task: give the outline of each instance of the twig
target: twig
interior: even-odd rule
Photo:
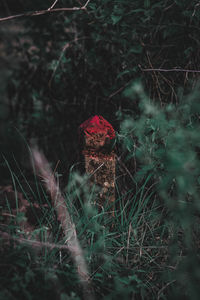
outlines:
[[[48,192],[51,193],[52,204],[56,212],[64,233],[66,241],[65,241],[71,253],[71,255],[77,268],[77,272],[81,282],[83,286],[84,296],[85,299],[90,300],[94,299],[94,293],[90,283],[90,278],[86,263],[84,257],[83,252],[78,240],[76,232],[75,225],[72,221],[66,206],[65,200],[62,195],[58,185],[52,173],[52,171],[48,162],[43,154],[35,148],[32,149],[33,161],[34,161],[37,173],[44,179],[45,185]]]
[[[181,72],[196,73],[200,73],[200,70],[197,70],[183,69],[176,68],[172,69],[161,69],[157,68],[153,69],[154,68],[148,69],[143,69],[139,64],[138,66],[140,67],[141,71],[148,72]]]
[[[0,237],[6,240],[12,240],[22,244],[26,244],[31,245],[31,247],[35,248],[39,248],[40,249],[44,247],[49,248],[50,248],[50,250],[54,249],[65,250],[63,249],[69,250],[69,246],[65,245],[61,245],[47,242],[43,242],[35,240],[31,240],[19,237],[15,237],[10,234],[6,232],[0,231]],[[73,249],[70,249],[70,251],[73,251]]]
[[[170,285],[174,283],[175,282],[177,281],[175,280],[173,280],[169,282],[164,286],[163,286],[161,290],[160,289],[157,296],[157,300],[159,300],[161,297],[162,292]]]
[[[49,87],[51,87],[51,84],[57,70],[64,54],[67,49],[72,46],[72,44],[78,41],[87,39],[90,37],[85,36],[87,37],[84,37],[76,38],[69,42],[65,44],[57,61],[55,67],[53,71],[50,79],[48,83]]]
[[[163,106],[162,99],[160,92],[162,90],[160,84],[157,74],[154,71],[152,76],[153,78],[154,81],[155,79],[155,82],[157,94],[159,98],[161,104],[161,108]],[[146,55],[150,66],[152,70],[153,68],[154,70],[153,65],[150,58],[149,51],[146,51]],[[140,65],[139,66],[140,68]]]
[[[15,237],[10,234],[6,232],[0,231],[0,237],[4,239],[5,240],[10,240],[15,241],[21,244],[26,244],[31,246],[32,247],[37,249],[37,248],[41,249],[42,248],[48,248],[51,250],[56,249],[63,250],[67,250],[71,252],[77,250],[72,247],[70,247],[67,245],[58,244],[46,242],[42,242],[37,240],[33,240],[19,237]]]
[[[115,156],[117,157],[117,160],[122,167],[123,167],[130,177],[135,184],[136,182],[134,178],[128,169],[119,156]]]
[[[129,252],[130,238],[130,234],[132,230],[131,222],[130,221],[128,233],[127,244],[127,248],[126,261],[126,265],[128,265],[128,256]]]
[[[58,1],[59,0],[55,0],[52,5],[48,8],[48,10],[52,10],[54,6],[55,6]]]
[[[132,81],[130,79],[127,83],[114,92],[109,95],[108,98],[109,99],[113,97],[117,94],[124,90],[127,85]]]
[[[87,1],[83,7],[83,9],[86,9],[87,5],[89,4],[90,0],[87,0]]]
[[[86,10],[87,6],[90,1],[91,0],[88,0],[82,7],[78,7],[64,8],[53,8],[57,2],[57,1],[54,2],[51,7],[45,10],[36,11],[25,13],[14,15],[6,17],[0,18],[0,22],[11,20],[23,17],[35,16],[47,14],[54,12],[71,11]]]

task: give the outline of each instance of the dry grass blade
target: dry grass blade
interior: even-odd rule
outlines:
[[[72,221],[66,206],[65,201],[62,195],[49,164],[47,160],[43,154],[35,148],[32,150],[33,158],[36,169],[37,174],[41,177],[45,184],[46,189],[50,193],[53,207],[54,207],[61,225],[64,233],[67,245],[75,264],[77,268],[78,275],[83,286],[84,292],[84,298],[88,300],[89,299],[94,299],[94,294],[90,282],[90,277],[87,268],[82,249],[77,238],[75,226]]]

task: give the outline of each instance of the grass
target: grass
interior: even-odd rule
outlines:
[[[148,177],[137,193],[133,195],[131,189],[125,196],[129,195],[129,201],[124,206],[123,195],[116,200],[116,204],[115,219],[110,216],[108,207],[99,212],[93,204],[95,193],[94,187],[90,192],[86,183],[88,179],[72,172],[65,194],[65,201],[76,228],[79,240],[83,249],[90,272],[90,276],[97,298],[113,298],[123,295],[128,298],[132,295],[139,295],[146,294],[153,295],[157,291],[147,269],[152,265],[155,274],[160,268],[154,253],[157,251],[162,252],[163,246],[159,246],[155,234],[159,231],[155,225],[159,223],[156,213],[155,192],[147,192]],[[23,185],[18,176],[10,170],[12,177],[16,206],[16,217],[9,219],[6,230],[15,240],[8,243],[6,249],[3,245],[6,241],[2,240],[2,260],[10,256],[8,263],[8,269],[15,268],[15,273],[11,272],[6,278],[1,273],[1,280],[3,287],[2,293],[9,291],[16,299],[18,295],[17,289],[18,279],[24,285],[22,294],[25,299],[41,298],[45,289],[51,291],[50,279],[46,274],[53,273],[62,288],[62,297],[82,297],[82,290],[68,251],[64,249],[57,249],[56,245],[62,245],[61,231],[55,215],[54,209],[51,205],[49,196],[36,178],[34,191],[26,178],[20,170],[19,174],[24,180]],[[42,243],[48,242],[47,233],[49,228],[51,232],[51,242],[55,247],[51,250],[44,246],[39,252],[34,250],[34,244],[24,243],[17,243],[17,240],[28,235],[23,230],[22,222],[28,216],[19,211],[20,204],[18,188],[20,189],[21,197],[25,198],[30,204],[37,199],[38,206],[46,201],[48,207],[37,210],[30,206],[35,220],[35,228],[32,234],[33,239],[40,237]],[[34,294],[30,287],[33,283],[33,277],[39,277],[38,272],[42,274],[45,285],[41,285],[38,292]],[[3,206],[3,211],[13,212],[8,201],[6,202],[7,209]],[[15,284],[9,285],[14,280]],[[128,205],[131,200],[132,206]]]
[[[128,189],[125,193],[121,193],[117,183],[116,188],[115,217],[110,216],[108,205],[99,212],[94,203],[96,192],[95,187],[88,187],[88,178],[72,171],[69,177],[69,182],[63,193],[65,202],[72,220],[76,227],[77,234],[89,272],[90,279],[96,299],[117,299],[121,297],[125,299],[178,299],[181,294],[181,283],[187,279],[187,272],[183,264],[188,264],[187,257],[187,250],[184,245],[180,245],[183,231],[174,229],[173,222],[168,219],[169,210],[159,199],[156,184],[152,184],[153,177],[150,173],[137,185],[137,189]],[[58,221],[55,210],[42,182],[34,175],[34,180],[31,184],[18,165],[19,173],[14,173],[6,161],[10,170],[12,181],[12,189],[9,193],[1,190],[1,217],[0,278],[1,286],[0,299],[83,299],[87,298],[80,280],[80,270],[76,268],[67,246],[65,238],[62,233],[61,225]],[[197,299],[195,292],[196,286],[194,281],[193,295],[183,299]],[[22,209],[24,199],[27,200],[29,213]],[[179,265],[182,265],[182,274],[179,270]],[[14,210],[12,201],[16,203]],[[27,220],[31,223],[27,227]],[[133,187],[136,182],[132,182]]]

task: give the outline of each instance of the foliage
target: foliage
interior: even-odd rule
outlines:
[[[140,162],[140,168],[134,177],[139,179],[146,178],[149,173],[152,175],[157,185],[157,193],[163,206],[167,208],[165,219],[163,222],[167,224],[169,243],[171,243],[171,255],[170,259],[172,263],[177,262],[175,274],[169,274],[170,278],[180,284],[179,291],[175,290],[176,296],[182,296],[193,299],[197,299],[199,294],[199,286],[197,283],[200,277],[199,266],[199,245],[198,238],[200,226],[199,212],[200,208],[199,203],[199,170],[200,166],[199,157],[200,144],[199,133],[200,128],[199,121],[200,106],[198,102],[199,94],[199,86],[188,96],[180,96],[178,108],[170,104],[161,109],[146,96],[141,84],[139,82],[135,82],[125,91],[125,95],[131,97],[133,102],[139,99],[139,108],[140,110],[138,114],[132,113],[120,115],[122,120],[121,127],[121,137],[124,143],[124,147],[128,150],[129,154],[128,159],[132,159],[133,153]],[[182,289],[185,289],[185,295]],[[136,151],[132,150],[136,147]]]
[[[72,162],[76,160],[76,130],[79,124],[94,114],[102,115],[118,128],[118,123],[115,117],[115,113],[119,108],[128,110],[129,104],[123,96],[122,92],[129,82],[140,77],[147,88],[149,96],[162,104],[167,103],[177,103],[177,88],[182,85],[187,90],[189,80],[197,78],[195,73],[179,72],[143,72],[143,68],[154,68],[171,69],[175,68],[190,69],[198,69],[199,53],[198,39],[199,33],[199,10],[198,1],[170,1],[140,0],[134,1],[126,0],[122,1],[114,0],[95,0],[88,3],[87,11],[62,12],[18,19],[14,23],[17,33],[14,37],[12,27],[8,22],[0,24],[4,28],[3,43],[5,47],[4,53],[9,53],[9,61],[5,58],[9,75],[7,79],[7,95],[12,116],[9,120],[11,124],[16,126],[29,137],[38,137],[44,150],[50,154],[52,158],[65,157]],[[11,14],[50,8],[51,0],[39,1],[17,1],[13,4],[11,0],[6,2]],[[71,1],[59,0],[55,7],[69,7],[80,6],[81,1]],[[2,12],[6,9],[2,2]],[[49,145],[53,145],[53,149],[49,149]],[[70,148],[67,146],[70,139]],[[5,11],[4,15],[9,13]]]
[[[180,96],[179,105],[176,109],[171,103],[162,109],[147,97],[142,86],[139,82],[134,82],[124,92],[124,97],[130,97],[130,108],[133,101],[139,101],[139,107],[138,114],[134,111],[119,113],[121,128],[118,138],[126,154],[126,162],[130,165],[132,160],[137,160],[137,172],[131,182],[132,188],[125,193],[116,185],[115,219],[110,218],[107,207],[98,212],[94,205],[95,188],[87,185],[88,178],[72,172],[69,177],[69,182],[65,189],[65,201],[76,227],[90,271],[91,278],[97,299],[115,299],[119,297],[142,299],[199,299],[199,242],[198,238],[200,229],[199,210],[199,125],[198,116],[200,107],[197,101],[199,94],[198,86],[194,92],[186,97]],[[11,221],[8,227],[14,239],[14,248],[11,243],[5,247],[1,248],[1,266],[6,265],[7,276],[3,276],[4,268],[1,268],[1,280],[3,284],[2,297],[18,298],[20,287],[21,298],[28,299],[34,299],[39,296],[48,298],[69,299],[82,299],[83,295],[75,268],[67,251],[55,248],[65,242],[60,239],[60,229],[55,221],[55,214],[41,184],[35,178],[35,188],[26,181],[26,188],[20,182],[20,177],[10,169],[13,180],[13,185],[18,189],[32,202],[33,198],[48,203],[49,209],[43,211],[42,215],[38,216],[38,226],[33,233],[32,238],[36,238],[38,233],[43,231],[44,225],[52,229],[52,242],[55,246],[51,251],[47,246],[40,250],[40,254],[33,249],[22,243],[18,244],[16,239],[27,235],[22,230],[20,224],[24,219],[20,216]],[[33,289],[34,278],[39,278],[37,293]],[[46,241],[44,233],[42,240]],[[13,267],[16,272],[11,272]],[[7,201],[8,206],[12,203]]]
[[[36,202],[38,206],[47,203],[48,207],[39,212],[31,206],[31,215],[36,216],[34,238],[48,227],[52,230],[52,243],[56,246],[62,244],[59,225],[47,194],[37,179],[30,176],[32,170],[27,163],[24,140],[35,139],[52,162],[61,162],[55,173],[64,187],[66,203],[72,215],[90,270],[91,277],[97,298],[114,299],[121,297],[128,299],[199,299],[199,293],[199,142],[199,98],[198,73],[186,71],[199,69],[199,1],[172,0],[90,0],[86,10],[50,13],[38,16],[21,18],[0,23],[1,84],[0,125],[0,185],[12,181],[14,202],[19,203],[19,190],[29,203]],[[27,234],[21,230],[21,225],[28,216],[20,212],[15,217],[11,217],[7,228],[12,238],[8,245],[2,238],[0,261],[1,290],[0,297],[8,299],[34,299],[39,298],[82,299],[82,292],[75,269],[66,250],[44,248],[38,252],[33,247],[16,241]],[[111,122],[118,131],[118,175],[116,189],[116,210],[114,220],[110,219],[106,209],[99,213],[93,205],[94,191],[87,188],[87,178],[69,171],[70,166],[79,159],[77,127],[93,114],[101,115]],[[16,1],[0,1],[0,9],[2,16],[47,9],[51,6],[53,1]],[[0,192],[0,211],[12,215],[11,199]],[[83,4],[82,0],[59,0],[55,7],[74,7]],[[41,235],[45,243],[45,235]]]
[[[146,264],[150,267],[153,252],[157,250],[166,253],[167,248],[160,249],[160,241],[155,245],[154,232],[157,223],[155,216],[156,212],[156,206],[155,201],[150,202],[154,197],[154,193],[143,193],[148,180],[133,198],[134,205],[130,212],[123,205],[123,198],[117,200],[120,209],[116,211],[116,219],[110,218],[106,208],[98,213],[94,205],[95,189],[90,190],[87,184],[88,178],[72,173],[65,192],[66,204],[77,228],[78,236],[85,253],[97,299],[113,299],[122,296],[128,299],[133,295],[140,297],[156,294],[154,283],[148,284],[152,271],[147,272],[142,269]],[[64,241],[60,240],[60,228],[56,225],[54,211],[45,194],[41,185],[35,180],[34,195],[28,186],[21,185],[21,191],[25,195],[33,194],[28,200],[33,203],[32,197],[39,200],[43,196],[50,207],[37,216],[37,225],[31,235],[23,227],[23,218],[17,215],[16,218],[10,218],[7,230],[10,234],[11,239],[7,241],[2,236],[1,245],[1,270],[0,274],[2,286],[1,293],[2,298],[6,296],[12,299],[35,299],[39,297],[54,299],[82,299],[83,295],[76,271],[68,252],[64,249],[56,248],[63,245]],[[52,250],[46,244],[38,249],[35,242],[40,237],[43,243],[51,241],[54,246]],[[6,213],[6,206],[12,216],[11,199],[3,208],[3,212]],[[12,172],[14,183],[18,186],[18,176]],[[32,243],[26,243],[21,237],[28,237],[32,239]],[[49,228],[52,232],[51,237],[44,233]],[[155,273],[160,271],[163,266],[156,266]],[[146,227],[143,218],[148,221],[150,228]],[[24,218],[29,219],[28,213]],[[151,246],[153,249],[151,254]]]

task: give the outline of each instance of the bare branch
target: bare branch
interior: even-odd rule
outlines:
[[[90,0],[87,0],[87,1],[83,7],[83,9],[86,9],[87,5],[89,4]]]
[[[53,8],[57,2],[59,0],[55,0],[51,7],[45,10],[36,11],[25,13],[14,15],[6,17],[0,18],[0,22],[11,20],[24,17],[29,17],[42,15],[51,13],[55,12],[71,11],[86,10],[87,6],[90,1],[91,0],[87,0],[87,1],[84,5],[80,7],[64,8]]]
[[[124,85],[121,87],[116,91],[109,95],[108,98],[109,99],[113,97],[117,94],[124,90],[126,86],[130,83],[131,80],[129,81]]]
[[[141,71],[148,72],[179,72],[194,73],[200,73],[200,70],[196,70],[184,69],[179,68],[169,69],[164,69],[154,68],[156,69],[152,68],[150,69],[146,68],[148,69],[144,69],[139,65],[138,65],[141,70]]]
[[[55,5],[57,4],[58,0],[55,0],[52,5],[48,8],[48,10],[52,10]]]

